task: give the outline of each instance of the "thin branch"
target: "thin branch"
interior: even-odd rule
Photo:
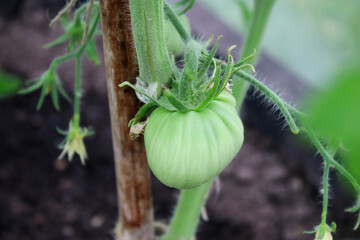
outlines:
[[[51,27],[53,27],[60,19],[62,17],[67,13],[74,7],[75,7],[76,4],[78,0],[70,0],[70,1],[63,9],[59,11],[57,15],[53,18],[49,25]]]

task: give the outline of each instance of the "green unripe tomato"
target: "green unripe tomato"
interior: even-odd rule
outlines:
[[[145,131],[145,145],[149,165],[156,177],[163,183],[168,186],[181,189],[194,188],[210,180],[220,173],[231,161],[236,155],[240,149],[243,143],[244,131],[242,123],[235,109],[235,99],[229,92],[224,91],[216,98],[202,111],[191,111],[187,112],[169,111],[161,107],[157,108],[151,115],[147,124]]]
[[[173,53],[176,57],[181,55],[182,54],[184,50],[185,44],[181,37],[169,19],[166,18],[164,22],[164,26],[165,42],[169,53]],[[185,14],[184,14],[179,17],[179,19],[186,31],[186,32],[190,33],[190,25],[188,19]]]

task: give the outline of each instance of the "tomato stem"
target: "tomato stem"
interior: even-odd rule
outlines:
[[[212,185],[212,179],[210,181],[198,187],[191,189],[186,189],[181,191],[180,199],[178,201],[171,223],[169,231],[160,240],[178,240],[180,239],[185,240],[189,240],[193,238],[199,218],[201,210],[205,203]]]

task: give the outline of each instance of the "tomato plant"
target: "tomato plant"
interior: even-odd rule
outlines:
[[[244,138],[244,129],[238,114],[249,84],[261,92],[279,109],[293,134],[304,133],[317,149],[324,160],[323,179],[323,206],[320,224],[309,233],[315,233],[315,239],[331,239],[336,227],[336,223],[328,224],[327,214],[329,194],[329,178],[331,169],[335,169],[347,179],[355,190],[357,202],[349,211],[360,212],[360,186],[352,174],[337,161],[334,156],[340,144],[333,144],[332,139],[320,137],[308,120],[309,116],[286,102],[269,88],[251,74],[257,59],[256,49],[260,49],[262,37],[275,0],[254,0],[253,12],[246,11],[248,22],[248,33],[238,62],[234,62],[231,51],[235,46],[229,48],[226,61],[215,57],[221,36],[217,38],[213,48],[209,48],[213,37],[206,42],[192,37],[189,31],[189,25],[184,14],[193,6],[195,0],[181,0],[171,6],[165,1],[134,0],[130,1],[120,0],[91,0],[76,10],[72,22],[67,14],[77,1],[71,0],[65,9],[60,12],[53,22],[60,20],[66,33],[45,47],[50,47],[69,40],[68,53],[53,60],[47,71],[30,86],[18,92],[24,94],[42,88],[38,106],[40,110],[46,95],[50,94],[55,108],[59,109],[58,92],[65,98],[71,100],[62,88],[61,81],[55,72],[59,64],[71,59],[75,59],[76,65],[74,96],[74,115],[70,121],[68,130],[58,130],[66,136],[60,147],[64,150],[59,157],[64,157],[67,152],[70,161],[76,152],[84,164],[87,154],[83,139],[92,134],[91,130],[80,126],[81,70],[82,57],[84,53],[95,63],[99,63],[93,36],[100,31],[97,28],[101,13],[105,55],[113,133],[115,159],[118,181],[119,198],[126,203],[120,202],[121,214],[121,223],[117,233],[119,238],[134,239],[153,239],[152,211],[147,168],[144,159],[138,159],[141,164],[140,168],[132,157],[141,152],[141,141],[129,142],[143,133],[148,164],[156,177],[167,186],[183,189],[168,231],[162,236],[163,240],[191,239],[194,235],[201,209],[205,202],[213,180],[230,162],[241,148]],[[133,88],[143,105],[135,115],[137,103],[127,92],[127,87]],[[143,203],[137,196],[137,190],[144,186],[147,197]],[[175,61],[174,55],[181,55],[184,51],[182,65]],[[143,169],[144,176],[136,176],[137,169]],[[133,67],[134,62],[138,63],[139,76]],[[134,44],[138,61],[131,50]],[[139,223],[130,222],[134,218],[142,219]],[[124,133],[128,123],[130,133]],[[360,217],[355,226],[359,228]],[[127,119],[134,113],[133,119]],[[132,198],[139,202],[132,203]]]

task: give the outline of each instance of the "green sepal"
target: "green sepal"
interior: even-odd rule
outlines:
[[[68,52],[72,52],[76,47],[77,43],[78,43],[79,39],[75,38],[71,38],[70,37],[69,42],[67,49]]]
[[[314,229],[315,230],[309,230],[303,231],[303,234],[314,234],[318,231]]]
[[[212,62],[218,48],[219,43],[220,39],[224,36],[220,35],[217,39],[216,43],[213,48],[209,54],[205,54],[204,49],[201,53],[207,57],[201,63],[201,67],[198,72],[197,75],[197,79],[199,79],[203,77],[207,72]],[[206,47],[206,44],[205,45]]]
[[[322,239],[324,236],[326,232],[335,232],[337,227],[336,223],[334,222],[332,222],[331,225],[331,227],[324,223],[321,224],[314,227],[314,230],[308,231],[303,231],[304,234],[317,234],[317,238],[315,239]]]
[[[337,226],[335,222],[332,222],[331,225],[331,230],[330,228],[331,232],[335,232],[337,228]]]
[[[215,78],[214,82],[214,86],[209,90],[209,94],[207,95],[205,99],[199,106],[194,109],[196,111],[200,111],[204,109],[215,97],[215,95],[217,92],[217,86],[219,85],[221,76],[220,77],[221,71],[221,65],[219,64],[216,68]]]
[[[197,72],[198,68],[199,47],[199,43],[197,41],[193,40],[186,45],[185,54],[185,64],[180,81],[180,99],[185,100],[186,100],[185,97],[191,95],[192,92],[194,92],[193,86],[193,82],[196,77]]]
[[[136,114],[134,118],[130,120],[128,126],[131,127],[136,124],[140,122],[140,120],[148,115],[158,107],[156,103],[152,102],[150,102],[142,106]]]
[[[63,97],[65,99],[66,99],[70,104],[72,101],[71,97],[67,94],[61,83],[60,79],[57,76],[56,80],[55,85],[56,83],[56,88]]]
[[[54,83],[55,84],[51,84],[51,91],[50,93],[53,105],[57,111],[60,111],[60,109],[58,97],[58,93],[56,89],[56,84]]]
[[[231,57],[231,52],[236,46],[237,45],[232,45],[228,50],[228,62],[224,72],[223,76],[221,80],[220,85],[216,94],[215,97],[217,97],[225,88],[230,79],[231,75],[233,74],[234,68],[234,63],[232,55]]]
[[[209,88],[209,87],[213,81],[215,77],[217,68],[216,67],[216,62],[213,58],[212,65],[212,67],[213,71],[210,77],[208,79],[205,75],[204,77],[201,84],[198,88],[199,89],[205,89]]]
[[[170,103],[179,111],[182,112],[187,112],[191,110],[185,106],[180,100],[178,100],[170,90],[171,89],[166,89],[165,91],[164,89],[164,94],[167,98]]]
[[[36,109],[38,112],[41,109],[45,98],[48,85],[47,86],[43,86],[42,89],[39,100],[37,104]]]
[[[236,68],[243,65],[244,64],[249,60],[254,57],[256,56],[256,50],[255,47],[253,53],[243,59],[237,63],[236,63],[234,67]]]
[[[53,47],[62,43],[69,39],[71,36],[71,32],[65,32],[65,33],[51,42],[43,46],[46,49]]]
[[[35,91],[41,87],[43,83],[42,82],[39,78],[31,80],[29,82],[31,81],[36,83],[28,87],[21,89],[17,92],[17,94],[22,95],[28,94],[34,91]]]
[[[51,96],[52,102],[56,110],[60,111],[60,106],[58,98],[58,90],[62,96],[68,101],[71,102],[71,99],[64,90],[58,77],[54,70],[50,69],[43,73],[41,77],[30,81],[34,84],[30,86],[19,91],[18,90],[18,94],[22,94],[21,95],[30,93],[42,87],[39,100],[35,109],[40,110],[43,105],[46,95],[50,94]]]
[[[128,86],[132,88],[136,91],[144,95],[150,99],[152,101],[158,106],[159,106],[163,107],[167,109],[171,109],[172,107],[168,105],[167,105],[160,101],[154,98],[145,92],[137,88],[132,84],[126,81],[124,82],[120,84],[119,83],[119,87],[121,87]]]
[[[57,134],[58,133],[62,135],[66,136],[68,132],[67,130],[64,130],[59,127],[56,127]]]

